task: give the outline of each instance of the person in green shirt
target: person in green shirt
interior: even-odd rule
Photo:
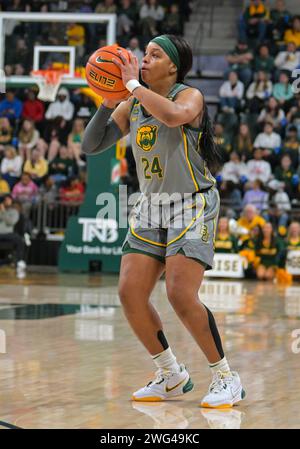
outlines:
[[[224,132],[224,128],[222,124],[220,123],[216,123],[215,126],[215,132],[214,139],[215,143],[218,147],[220,153],[222,157],[223,162],[225,162],[229,160],[229,156],[231,151],[232,151],[232,143],[230,137]]]
[[[271,74],[273,72],[274,68],[274,58],[270,55],[270,51],[268,45],[264,44],[259,47],[258,53],[255,57],[254,62],[254,71],[256,72],[263,71]]]
[[[295,250],[300,251],[300,223],[296,221],[294,221],[290,223],[290,224],[286,241],[286,247],[288,251]]]
[[[61,146],[59,150],[59,154],[49,163],[49,174],[56,183],[60,183],[60,182],[65,180],[76,172],[76,166],[74,162],[74,159],[70,159],[68,155],[68,151],[65,146]]]
[[[258,42],[263,42],[266,34],[267,25],[266,23],[269,17],[269,11],[264,4],[262,0],[250,0],[250,4],[245,10],[239,23],[239,34],[241,38],[245,39],[250,38],[254,39]]]
[[[286,9],[285,0],[276,0],[274,7],[270,12],[270,21],[269,30],[273,41],[282,40],[284,35],[285,30],[288,28],[289,23],[292,16],[290,12]]]
[[[238,250],[237,240],[235,236],[230,233],[229,226],[229,221],[227,217],[221,217],[218,224],[218,228],[215,240],[215,253],[232,253],[237,254]]]
[[[261,237],[257,239],[255,247],[256,255],[260,259],[258,265],[256,269],[256,274],[258,279],[263,280],[273,281],[276,276],[277,268],[281,268],[285,266],[285,249],[281,239],[276,237],[271,223],[266,223],[262,229],[262,233]]]
[[[296,126],[291,126],[287,129],[286,133],[286,137],[283,143],[282,151],[284,155],[285,154],[289,155],[292,161],[292,165],[295,170],[298,168],[299,162],[300,141],[298,137],[298,131]]]
[[[238,75],[239,80],[241,80],[244,84],[247,87],[251,81],[253,73],[252,74],[252,69],[251,65],[253,60],[253,52],[249,48],[246,40],[240,39],[237,44],[235,48],[227,55],[226,59],[229,65],[229,69],[225,73],[225,77],[227,78],[230,72],[235,71]]]
[[[285,154],[286,155],[283,155],[280,162],[280,166],[277,166],[274,171],[274,176],[276,180],[284,182],[285,186],[284,190],[286,191],[291,198],[295,195],[295,191],[297,186],[295,175],[296,175],[295,171],[292,165],[292,161],[289,155]]]

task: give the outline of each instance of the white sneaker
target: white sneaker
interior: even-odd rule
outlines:
[[[179,373],[175,373],[171,371],[167,370],[160,369],[156,371],[156,379],[148,383],[148,385],[140,389],[133,393],[132,400],[137,401],[156,402],[165,400],[177,396],[181,395],[188,392],[192,390],[194,386],[188,373],[184,365],[181,363]]]
[[[204,397],[201,403],[201,407],[212,408],[230,408],[236,403],[240,401],[244,398],[246,394],[242,387],[241,381],[239,376],[237,372],[232,372],[226,373],[219,371],[213,376],[213,380],[209,388],[208,394]]]
[[[17,262],[17,271],[24,271],[26,270],[26,266],[27,266],[25,261],[21,260]]]

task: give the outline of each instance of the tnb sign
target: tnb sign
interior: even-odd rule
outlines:
[[[89,243],[96,239],[102,243],[112,243],[118,241],[118,224],[116,220],[111,219],[83,218],[79,218],[78,222],[82,225],[82,241],[85,243]]]

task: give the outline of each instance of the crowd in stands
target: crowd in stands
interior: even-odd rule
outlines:
[[[274,278],[274,270],[270,268],[269,262],[281,267],[283,252],[281,243],[292,241],[300,241],[299,226],[293,222],[293,210],[300,206],[300,85],[299,81],[300,67],[300,17],[287,10],[284,0],[276,0],[271,11],[262,0],[251,0],[239,19],[239,37],[235,48],[227,55],[228,69],[225,74],[225,79],[220,89],[220,106],[215,119],[215,139],[223,159],[224,164],[217,177],[221,198],[223,220],[219,232],[222,240],[222,234],[234,236],[242,241],[238,231],[248,209],[255,208],[255,212],[261,219],[251,240],[261,261],[256,266],[256,273],[259,278]],[[240,225],[231,234],[225,226],[226,219],[229,223],[233,220]],[[273,255],[269,260],[266,253]],[[293,232],[297,227],[296,237]],[[246,249],[240,246],[240,250]]]

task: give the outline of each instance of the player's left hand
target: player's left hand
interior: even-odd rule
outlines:
[[[133,79],[139,80],[139,65],[137,57],[130,51],[128,51],[130,59],[129,61],[124,57],[121,51],[119,51],[119,55],[123,62],[123,63],[112,57],[112,61],[120,68],[122,75],[122,80],[125,87],[127,82]]]

